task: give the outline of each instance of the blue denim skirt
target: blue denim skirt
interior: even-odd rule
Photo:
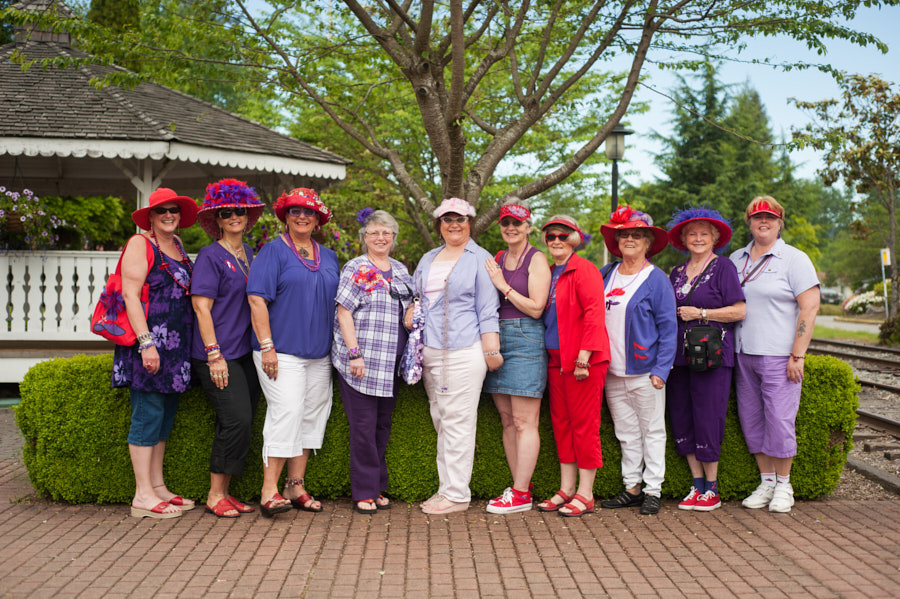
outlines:
[[[500,393],[525,397],[542,398],[547,380],[547,355],[544,344],[545,329],[542,320],[528,318],[500,319],[500,347],[504,362],[499,370],[487,374],[483,388],[485,393]]]

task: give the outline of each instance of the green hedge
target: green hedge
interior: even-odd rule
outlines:
[[[132,497],[134,482],[126,440],[131,415],[126,389],[110,389],[112,355],[50,360],[31,368],[20,387],[22,398],[15,415],[25,438],[23,457],[34,489],[48,497],[69,502],[128,502]],[[797,497],[812,498],[829,493],[836,486],[852,442],[858,387],[848,365],[831,357],[809,356],[797,427],[799,452],[791,477]],[[424,499],[437,489],[436,435],[431,422],[423,386],[402,387],[393,419],[393,429],[387,457],[390,474],[390,494],[406,502]],[[196,500],[204,498],[209,485],[208,460],[213,433],[214,414],[201,389],[196,388],[182,395],[164,465],[166,481],[172,489]],[[307,481],[310,491],[320,497],[342,497],[350,495],[348,440],[348,425],[335,383],[334,404],[322,448],[309,462]],[[511,481],[503,452],[499,417],[489,397],[483,396],[479,409],[475,461],[471,485],[474,497],[496,497]],[[744,497],[758,485],[758,472],[743,440],[732,396],[728,414],[719,475],[720,492],[726,501]],[[598,471],[595,494],[606,498],[621,490],[620,453],[607,408],[603,407],[601,433],[604,467]],[[534,478],[537,497],[547,497],[557,489],[560,480],[546,400],[540,422],[542,446]],[[261,450],[265,403],[262,399],[254,424],[251,452],[244,475],[233,479],[233,494],[244,499],[257,498],[262,481]],[[666,454],[667,474],[662,495],[679,498],[687,492],[692,481],[685,460],[676,455],[670,434]]]

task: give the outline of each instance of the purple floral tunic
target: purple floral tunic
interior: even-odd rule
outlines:
[[[154,244],[154,264],[148,273],[149,295],[147,323],[160,357],[160,369],[155,376],[145,370],[136,343],[131,346],[116,346],[113,366],[112,387],[128,387],[145,392],[178,393],[186,391],[190,387],[191,375],[190,356],[193,321],[194,315],[190,297],[182,287],[175,282],[176,278],[185,288],[190,289],[191,273],[181,262],[161,253]],[[163,259],[166,263],[169,273],[159,267]]]

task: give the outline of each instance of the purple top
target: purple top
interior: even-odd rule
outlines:
[[[556,307],[556,295],[555,291],[561,274],[566,270],[566,264],[562,265],[553,265],[551,268],[551,291],[548,297],[548,308],[544,311],[543,320],[545,327],[545,349],[550,350],[560,350],[558,322]]]
[[[505,279],[510,287],[525,297],[529,297],[528,288],[529,273],[528,271],[530,263],[535,253],[540,251],[531,245],[525,253],[524,257],[520,257],[521,262],[517,269],[509,270],[505,267],[506,257],[507,251],[501,252],[499,258],[499,262]],[[503,293],[498,291],[500,303],[499,319],[509,319],[532,318],[516,308],[513,303],[504,297]]]
[[[191,284],[191,291],[193,295],[206,297],[214,300],[211,312],[217,342],[225,359],[236,359],[251,352],[251,337],[252,333],[249,304],[246,293],[247,281],[241,266],[233,255],[219,243],[216,242],[201,249],[197,257]],[[192,358],[205,361],[207,357],[196,317],[193,328]],[[253,259],[252,250],[247,244],[243,244],[245,254],[252,265]],[[244,265],[245,270],[250,265]]]
[[[686,278],[683,274],[688,262],[674,268],[669,277],[676,292],[676,307],[689,305],[697,308],[714,309],[725,307],[745,300],[733,261],[717,256],[711,263],[696,285],[688,303],[687,298]],[[709,325],[726,330],[723,342],[723,367],[734,367],[734,331],[735,323],[722,323],[710,320]],[[698,320],[684,322],[678,317],[678,342],[674,362],[674,366],[686,366],[688,362],[683,350],[685,329],[702,323]]]
[[[339,277],[338,259],[334,251],[316,243],[321,259],[319,271],[311,271],[303,265],[291,249],[280,237],[261,248],[253,263],[247,285],[247,294],[261,297],[267,301],[271,334],[276,352],[289,354],[306,359],[316,359],[328,356],[331,348],[336,295]],[[258,341],[254,336],[251,341],[253,350],[259,350]],[[307,259],[306,264],[313,266],[313,261]]]
[[[137,342],[130,346],[115,346],[112,387],[130,387],[139,391],[163,393],[179,393],[187,390],[191,381],[190,349],[194,315],[190,296],[175,282],[174,277],[189,289],[191,280],[190,272],[182,263],[160,252],[154,244],[154,262],[147,274],[146,281],[149,285],[147,324],[160,358],[160,369],[154,376],[144,368]],[[159,267],[163,259],[168,263],[169,274]]]

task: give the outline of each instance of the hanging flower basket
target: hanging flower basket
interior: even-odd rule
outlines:
[[[58,240],[56,229],[62,222],[54,215],[47,214],[45,204],[29,190],[25,190],[21,193],[12,191],[0,186],[0,250],[26,250],[37,251],[52,249]]]

